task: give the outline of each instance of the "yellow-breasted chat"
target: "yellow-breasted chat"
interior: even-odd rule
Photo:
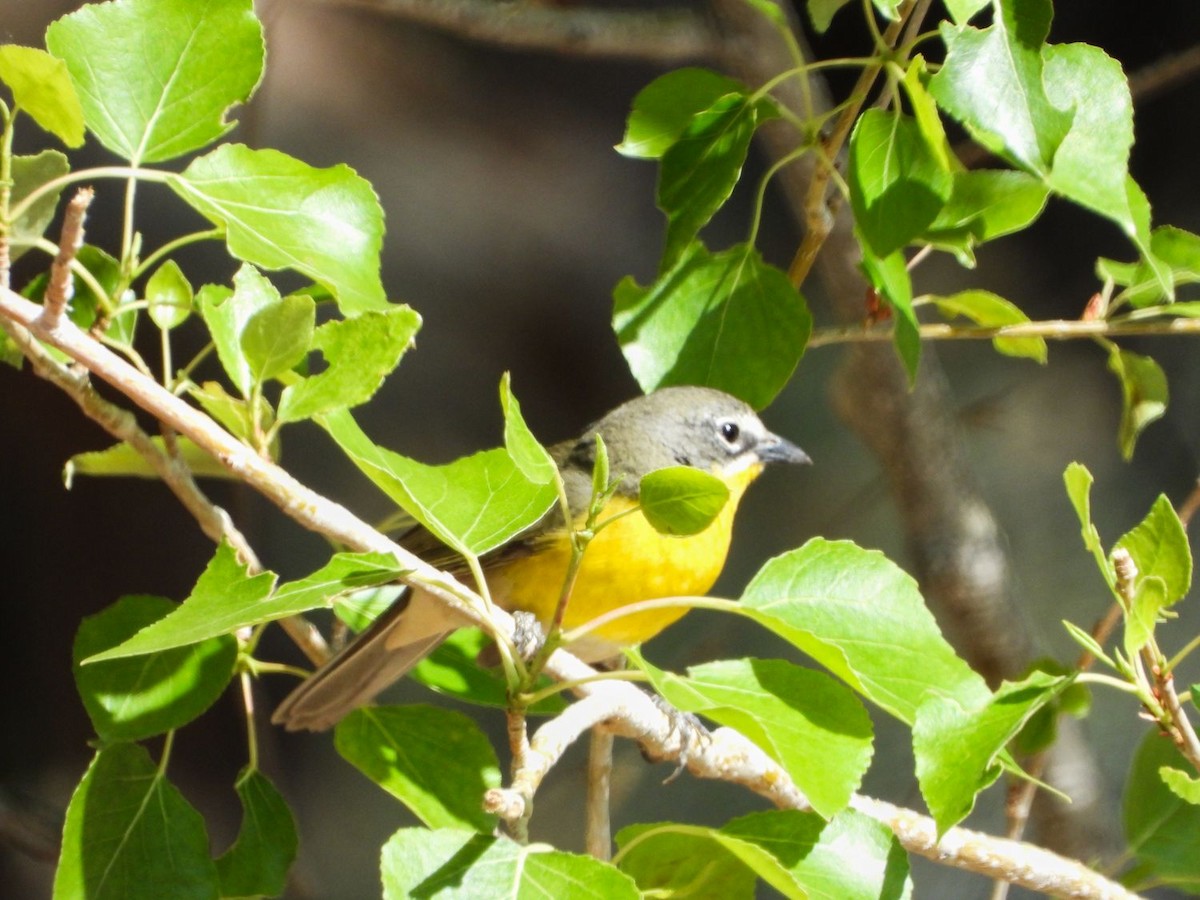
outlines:
[[[725,562],[738,503],[747,487],[769,462],[808,463],[809,458],[799,447],[768,430],[749,405],[716,389],[684,386],[666,388],[626,402],[588,427],[580,436],[548,448],[562,475],[569,508],[581,519],[591,502],[597,433],[603,439],[617,486],[600,515],[609,522],[591,539],[576,577],[562,624],[568,630],[628,604],[650,599],[704,594],[712,587]],[[299,685],[276,710],[272,719],[292,730],[329,728],[351,710],[366,703],[430,652],[452,631],[467,623],[441,602],[418,589],[408,591],[341,652]],[[482,558],[491,599],[506,610],[531,612],[546,626],[558,603],[570,557],[570,535],[560,511],[555,507],[532,527]],[[715,474],[729,488],[729,499],[713,523],[691,536],[662,535],[639,512],[618,515],[638,505],[639,480],[650,471],[681,464]],[[686,613],[685,606],[642,611],[614,618],[567,648],[589,662],[610,658],[623,648],[646,641]],[[416,525],[398,539],[407,549],[460,575],[453,564],[446,564],[446,549],[426,530]]]

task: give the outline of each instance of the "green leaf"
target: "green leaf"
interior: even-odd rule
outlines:
[[[1173,605],[1183,598],[1190,589],[1192,577],[1192,558],[1187,534],[1174,508],[1165,495],[1159,495],[1145,518],[1117,541],[1116,546],[1128,552],[1136,565],[1139,579],[1153,577],[1162,580],[1166,605]]]
[[[918,54],[912,58],[902,83],[913,111],[913,115],[925,145],[941,169],[953,173],[959,165],[952,152],[936,104],[927,89],[928,74],[926,62],[922,55]]]
[[[266,776],[256,769],[247,768],[240,773],[235,786],[243,811],[241,826],[234,844],[216,860],[222,897],[230,898],[284,895],[287,883],[287,873],[296,855],[298,839],[295,823],[286,801]]]
[[[332,605],[335,616],[355,633],[365,630],[370,624],[399,598],[406,588],[400,584],[387,584],[382,586],[354,589],[335,597]]]
[[[852,0],[807,0],[806,7],[814,28],[819,34],[823,34],[829,27],[835,14]]]
[[[106,653],[98,655],[98,659],[127,657],[174,647],[185,647],[214,635],[228,634],[242,628],[329,606],[338,595],[354,589],[393,581],[405,572],[390,555],[377,553],[338,553],[320,569],[305,578],[281,585],[273,590],[277,576],[267,571],[250,577],[228,543],[222,543],[187,599],[170,614]]]
[[[1156,625],[1162,618],[1162,612],[1182,599],[1190,589],[1192,573],[1192,558],[1186,533],[1169,500],[1161,494],[1144,520],[1119,540],[1116,547],[1129,553],[1137,569],[1133,597],[1125,616],[1124,650],[1131,659],[1152,637]]]
[[[995,23],[983,29],[942,23],[941,34],[948,51],[943,66],[931,80],[929,88],[941,108],[964,124],[977,140],[991,151],[1007,156],[1028,171],[1048,178],[1056,153],[1072,124],[1073,110],[1056,106],[1048,95],[1043,72],[1045,65],[1042,51],[1053,13],[1050,0],[1010,0],[998,5]]]
[[[997,328],[1009,325],[1027,323],[1030,319],[1015,305],[993,293],[981,290],[967,290],[947,297],[935,296],[931,298],[936,304],[941,315],[947,318],[964,316],[984,328]],[[998,352],[1011,356],[1029,358],[1044,364],[1047,358],[1047,348],[1045,339],[1039,337],[1019,338],[993,338],[993,343]]]
[[[1123,645],[1127,656],[1131,658],[1153,637],[1155,626],[1160,619],[1161,611],[1168,606],[1167,589],[1161,577],[1140,578],[1124,619],[1124,640]]]
[[[150,759],[145,750],[136,744],[120,743],[103,748],[95,757],[74,794],[67,810],[61,853],[53,887],[53,900],[150,900],[168,895],[174,900],[215,900],[218,896],[217,872],[211,859],[203,818],[166,779],[164,770]]]
[[[811,900],[903,900],[913,895],[907,855],[892,832],[883,824],[852,810],[844,810],[826,822],[816,815],[792,810],[773,810],[753,813],[733,820],[721,828],[722,833],[764,847],[785,867]]]
[[[1115,592],[1116,583],[1114,570],[1105,552],[1100,535],[1091,518],[1090,503],[1090,492],[1094,480],[1089,470],[1079,462],[1071,462],[1064,471],[1064,482],[1067,493],[1081,526],[1081,534],[1085,548],[1092,554],[1103,577],[1110,588]]]
[[[1119,427],[1118,440],[1121,455],[1126,460],[1131,460],[1137,439],[1146,427],[1164,415],[1168,400],[1168,388],[1165,373],[1153,359],[1112,345],[1107,366],[1119,381],[1122,391],[1122,419]]]
[[[955,23],[960,25],[964,24],[977,13],[990,4],[990,0],[946,0],[945,5],[947,9],[951,14]]]
[[[631,158],[659,159],[683,134],[697,114],[709,109],[721,97],[745,92],[745,87],[740,82],[706,69],[691,67],[673,71],[661,76],[640,91],[634,99],[622,143],[616,146],[618,152]]]
[[[258,310],[246,321],[240,336],[241,350],[253,377],[259,383],[278,376],[305,361],[314,330],[316,305],[312,298],[305,295],[289,295]]]
[[[232,395],[218,382],[210,381],[191,388],[189,395],[211,416],[233,435],[246,443],[251,443],[259,437],[262,429],[269,429],[274,421],[274,414],[268,402],[260,393],[253,399],[258,408],[257,418],[251,415],[252,402]],[[270,448],[272,459],[278,459],[278,436],[276,435]]]
[[[569,898],[573,900],[639,900],[640,895],[631,880],[607,863],[588,857],[553,850],[544,844],[519,845],[509,839],[450,828],[432,830],[409,828],[397,831],[382,849],[383,900],[401,900],[412,897],[451,897],[482,900],[543,900],[547,898]]]
[[[1126,266],[1106,260],[1103,277],[1113,276],[1116,283],[1127,286],[1126,297],[1133,306],[1143,307],[1170,300],[1169,292],[1163,289],[1161,278],[1163,266],[1167,270],[1171,287],[1200,282],[1200,236],[1173,226],[1162,226],[1153,230],[1150,237],[1150,257],[1143,257],[1138,263]],[[1166,312],[1185,315],[1192,314],[1182,303],[1167,308]]]
[[[953,178],[945,164],[939,160],[938,151],[945,148],[931,148],[916,120],[899,114],[871,108],[860,117],[851,135],[848,179],[857,232],[876,257],[885,258],[904,247],[931,224],[952,192]]]
[[[484,792],[501,784],[499,766],[490,743],[470,718],[458,712],[430,706],[417,705],[401,707],[377,706],[356,709],[338,723],[335,732],[335,747],[345,759],[405,805],[430,828],[459,827],[488,832],[494,827],[495,817],[483,812],[481,805]]]
[[[727,834],[722,829],[677,823],[661,823],[652,825],[634,825],[621,830],[617,836],[619,851],[615,859],[620,869],[635,880],[643,896],[685,896],[703,891],[702,896],[729,898],[751,898],[755,896],[755,883],[760,878],[784,897],[804,899],[807,894],[769,850],[754,842]]]
[[[765,263],[752,247],[742,244],[713,256],[698,242],[683,255],[677,266],[644,289],[627,276],[614,291],[614,330],[633,375],[646,393],[667,385],[692,384],[716,387],[743,399],[758,409],[768,405],[790,378],[803,354],[813,324],[806,302],[781,271]]]
[[[75,682],[97,734],[105,741],[139,740],[177,728],[196,718],[216,701],[232,678],[238,645],[231,636],[219,636],[187,648],[172,649],[128,660],[83,665],[83,661],[111,648],[178,608],[176,604],[163,597],[137,595],[123,597],[110,607],[82,621],[73,646]]]
[[[13,183],[11,190],[11,202],[14,207],[39,187],[68,173],[71,167],[66,156],[56,150],[44,150],[38,154],[30,156],[13,155],[11,162],[11,172]],[[14,220],[10,228],[11,256],[14,261],[28,249],[30,244],[42,237],[53,220],[62,188],[43,195]]]
[[[1092,635],[1067,620],[1063,620],[1062,623],[1072,638],[1084,649],[1098,659],[1102,661],[1111,668],[1115,668],[1115,664],[1101,646]]]
[[[192,311],[193,292],[192,287],[175,261],[168,258],[148,280],[145,289],[149,317],[161,330],[171,330],[186,321]]]
[[[537,440],[529,429],[521,413],[519,404],[511,390],[510,375],[506,372],[502,377],[500,388],[500,398],[505,421],[505,447],[522,474],[533,483],[542,484],[553,482],[558,475],[558,469],[552,457]]]
[[[312,338],[311,347],[321,352],[327,364],[327,369],[287,387],[281,394],[279,416],[281,421],[292,422],[310,418],[323,412],[360,405],[370,399],[382,384],[384,378],[394,370],[409,347],[421,323],[421,317],[407,305],[397,305],[386,310],[364,312],[349,319],[330,321],[317,328]]]
[[[82,146],[84,139],[84,113],[66,65],[43,50],[15,45],[0,46],[0,78],[11,90],[16,108],[29,114],[43,129],[59,138],[67,147],[76,148]]]
[[[499,546],[539,520],[556,500],[554,484],[536,484],[526,479],[505,448],[485,451],[438,466],[426,465],[373,444],[347,412],[341,409],[322,416],[319,421],[356,466],[401,507],[451,548],[464,555],[480,555]]]
[[[1163,767],[1185,770],[1190,767],[1173,744],[1154,729],[1148,729],[1133,759],[1123,798],[1123,823],[1129,851],[1137,856],[1147,880],[1170,883],[1174,888],[1192,893],[1200,892],[1200,855],[1195,852],[1200,844],[1200,807],[1190,803],[1171,790],[1160,773]]]
[[[371,185],[344,164],[319,170],[276,150],[254,150],[238,144],[226,144],[192,162],[181,174],[168,176],[168,183],[183,199],[216,225],[224,228],[231,255],[270,270],[289,268],[309,277],[330,290],[345,315],[388,307],[380,278],[380,253],[383,231],[383,214]]]
[[[494,642],[479,629],[475,628],[461,628],[454,631],[410,671],[409,676],[437,692],[473,704],[503,709],[509,707],[510,699],[508,689],[502,672],[485,668],[480,665],[479,656]],[[554,715],[565,709],[567,704],[560,694],[553,694],[529,707],[527,712],[536,715]],[[540,690],[550,686],[553,682],[544,675],[533,689]]]
[[[645,896],[755,897],[755,881],[761,879],[784,896],[824,900],[901,900],[912,895],[907,856],[887,827],[851,810],[844,811],[827,822],[815,813],[785,810],[754,813],[735,819],[719,829],[671,823],[633,825],[621,830],[616,837],[620,850],[615,860],[621,869],[634,877]]]
[[[1017,170],[973,170],[954,173],[952,194],[929,227],[918,238],[955,253],[961,264],[974,267],[974,245],[1024,229],[1040,216],[1049,195],[1049,189],[1036,177]]]
[[[803,651],[874,703],[906,723],[915,722],[918,708],[931,697],[947,697],[968,708],[979,707],[991,696],[982,679],[957,656],[941,634],[911,577],[877,552],[864,550],[849,542],[813,539],[798,549],[772,559],[755,576],[742,596],[739,610]]]
[[[222,366],[234,385],[246,398],[253,392],[254,378],[243,351],[241,338],[248,322],[257,312],[280,300],[278,292],[266,277],[250,265],[242,265],[233,278],[234,289],[212,284],[204,285],[196,295],[196,304],[209,331]]]
[[[1160,777],[1173,794],[1191,805],[1200,806],[1200,778],[1194,777],[1179,769],[1168,766],[1160,766],[1159,771]]]
[[[865,244],[863,248],[862,268],[869,281],[894,317],[895,323],[893,341],[911,384],[915,382],[920,359],[921,347],[919,324],[913,307],[912,286],[905,258],[900,250],[882,259],[876,257]]]
[[[651,471],[641,478],[639,488],[639,500],[642,513],[655,530],[663,534],[686,536],[698,534],[708,528],[724,508],[729,498],[729,489],[720,479],[710,473],[687,466],[676,466]]]
[[[956,697],[932,696],[918,709],[913,729],[913,739],[917,776],[922,794],[937,824],[939,836],[968,815],[974,805],[976,795],[994,782],[1001,772],[1001,757],[1006,746],[1037,711],[1051,701],[1071,683],[1071,677],[1035,671],[1019,682],[1003,682],[992,697],[977,706],[963,706]]]
[[[229,107],[246,101],[262,76],[264,49],[262,30],[250,0],[128,0],[121,2],[88,5],[52,23],[46,34],[47,49],[66,63],[79,94],[88,127],[106,147],[136,165],[170,159],[202,147],[225,134],[235,124],[224,119]]]
[[[142,455],[125,442],[102,450],[85,452],[72,456],[64,466],[63,476],[66,487],[71,489],[75,475],[99,477],[129,477],[158,478],[158,472],[154,470]],[[193,475],[204,477],[233,478],[235,477],[211,455],[188,438],[177,436],[174,441],[174,449]],[[162,437],[152,437],[151,440],[160,451],[167,452],[166,443]]]
[[[646,666],[656,690],[680,710],[700,714],[739,731],[785,768],[821,816],[828,818],[846,808],[853,792],[858,788],[872,758],[872,728],[868,713],[853,693],[823,673],[799,667],[782,660],[743,659],[719,661],[689,668],[686,679]]]
[[[1099,47],[1077,44],[1046,46],[1044,78],[1048,97],[1058,108],[1075,110],[1071,126],[1054,155],[1048,183],[1055,192],[1116,222],[1138,246],[1148,249],[1148,214],[1144,223],[1131,201],[1127,186],[1129,153],[1134,141],[1132,99],[1120,63],[1108,56]]]
[[[691,119],[677,140],[662,155],[657,195],[658,206],[667,214],[668,224],[661,271],[665,272],[673,268],[694,241],[698,233],[730,196],[739,179],[754,132],[761,122],[778,114],[770,99],[755,100],[742,92],[721,96],[709,108],[698,113]]]

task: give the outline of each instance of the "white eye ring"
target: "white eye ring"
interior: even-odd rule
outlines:
[[[718,424],[718,430],[721,437],[726,443],[732,446],[737,443],[741,435],[741,431],[738,425],[732,421],[726,420]]]

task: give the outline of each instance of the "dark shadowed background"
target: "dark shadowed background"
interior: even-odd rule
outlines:
[[[417,344],[362,418],[375,439],[425,461],[443,461],[500,441],[499,377],[507,369],[533,430],[548,443],[567,436],[637,390],[609,329],[611,290],[622,276],[653,277],[664,226],[654,206],[654,167],[614,153],[631,98],[662,69],[651,65],[504,51],[330,2],[261,2],[268,40],[267,77],[232,139],[280,149],[317,166],[346,162],[375,185],[388,219],[383,280],[392,298],[412,304],[425,319]],[[79,620],[129,592],[184,597],[214,549],[168,493],[156,483],[81,480],[64,491],[60,471],[70,454],[110,443],[63,397],[27,372],[0,371],[0,428],[6,462],[1,479],[0,705],[0,816],[13,809],[54,829],[89,758],[91,731],[70,679],[71,641]],[[1200,376],[1195,339],[1169,337],[1130,345],[1164,365],[1172,390],[1170,412],[1144,435],[1129,465],[1115,451],[1120,398],[1101,351],[1087,342],[1053,345],[1048,367],[999,357],[985,341],[938,345],[977,479],[1005,532],[1017,595],[1043,652],[1067,661],[1077,654],[1059,623],[1065,616],[1087,627],[1104,609],[1106,592],[1082,546],[1060,479],[1067,462],[1083,461],[1097,478],[1093,504],[1100,531],[1109,544],[1141,517],[1159,491],[1181,501],[1198,477]],[[812,350],[765,419],[815,458],[811,470],[770,472],[749,494],[719,594],[734,597],[764,559],[816,535],[851,538],[905,563],[905,542],[877,465],[833,415],[826,393],[841,350]],[[392,830],[411,821],[404,810],[336,756],[329,736],[286,735],[264,729],[265,769],[294,804],[303,837],[295,897],[354,898],[378,895],[377,849]],[[1097,254],[1129,259],[1131,250],[1113,225],[1054,202],[1032,232],[984,247],[974,273],[936,259],[917,270],[917,290],[945,292],[980,285],[1011,299],[1035,317],[1077,317],[1097,285],[1092,266]],[[1155,221],[1200,231],[1200,180],[1195,171],[1198,87],[1187,81],[1139,104],[1133,170],[1154,205]],[[1133,71],[1200,40],[1200,10],[1188,0],[1131,7],[1109,1],[1060,5],[1051,41],[1097,43]],[[218,851],[233,838],[238,807],[230,785],[246,753],[238,698],[232,693],[177,739],[170,775],[207,818]],[[742,789],[681,779],[662,787],[670,767],[647,765],[632,746],[621,744],[615,781],[616,825],[674,817],[715,824],[762,804]],[[248,491],[221,484],[210,493],[234,515],[267,566],[290,578],[316,569],[326,549]],[[793,655],[746,623],[695,613],[647,647],[651,659],[668,668],[745,653]],[[314,430],[285,432],[284,462],[298,477],[371,517],[384,513],[387,503]],[[1102,693],[1084,730],[1094,740],[1114,806],[1132,748],[1145,727],[1125,698]],[[532,833],[578,850],[582,844],[581,753],[554,772],[539,797]],[[877,717],[880,744],[864,790],[907,805],[918,804],[905,730]],[[77,5],[59,0],[0,0],[0,41],[39,45],[47,22]],[[0,897],[47,897],[54,866],[0,842]],[[139,194],[139,227],[148,239],[196,224],[168,191],[150,186]],[[785,265],[799,234],[777,198],[769,195],[762,247],[769,260]],[[917,896],[985,897],[990,887],[980,879],[922,866]],[[99,182],[88,237],[108,246],[123,194],[118,182]],[[748,219],[750,191],[742,191],[706,235],[714,248],[742,239]],[[228,280],[235,265],[211,249],[180,258],[193,283]],[[859,37],[850,10],[822,45],[854,53]],[[999,790],[969,823],[992,831],[1002,827]],[[259,701],[267,711],[293,683],[280,677],[260,684]],[[262,654],[299,663],[299,655],[276,633]],[[831,321],[819,284],[805,286],[818,323]],[[93,142],[76,157],[76,167],[110,160]],[[1200,617],[1185,605],[1179,636],[1195,634]],[[411,683],[395,690],[397,698],[427,701],[429,693]],[[24,120],[24,148],[44,137]],[[501,716],[484,714],[499,737]]]

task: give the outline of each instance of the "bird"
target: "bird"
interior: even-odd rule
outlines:
[[[725,566],[737,506],[745,490],[769,463],[807,464],[812,460],[799,446],[769,431],[751,406],[726,392],[704,386],[671,386],[631,399],[588,426],[579,436],[547,448],[561,474],[568,506],[577,525],[585,518],[592,498],[597,434],[602,438],[615,486],[597,521],[608,521],[587,544],[562,620],[563,629],[575,628],[617,608],[642,600],[705,594]],[[410,588],[349,644],[295,688],[276,709],[271,720],[289,730],[324,731],[404,675],[456,629],[471,623],[420,588]],[[544,627],[551,621],[561,593],[571,553],[571,537],[560,508],[556,505],[531,527],[480,558],[491,599],[505,610],[531,612]],[[648,472],[672,466],[689,466],[716,475],[729,489],[728,501],[710,524],[697,534],[682,536],[658,533],[638,508],[639,483]],[[614,617],[566,648],[588,663],[610,659],[624,648],[646,641],[687,613],[687,606],[670,606]],[[396,540],[412,552],[460,577],[468,568],[423,527],[414,524]]]

